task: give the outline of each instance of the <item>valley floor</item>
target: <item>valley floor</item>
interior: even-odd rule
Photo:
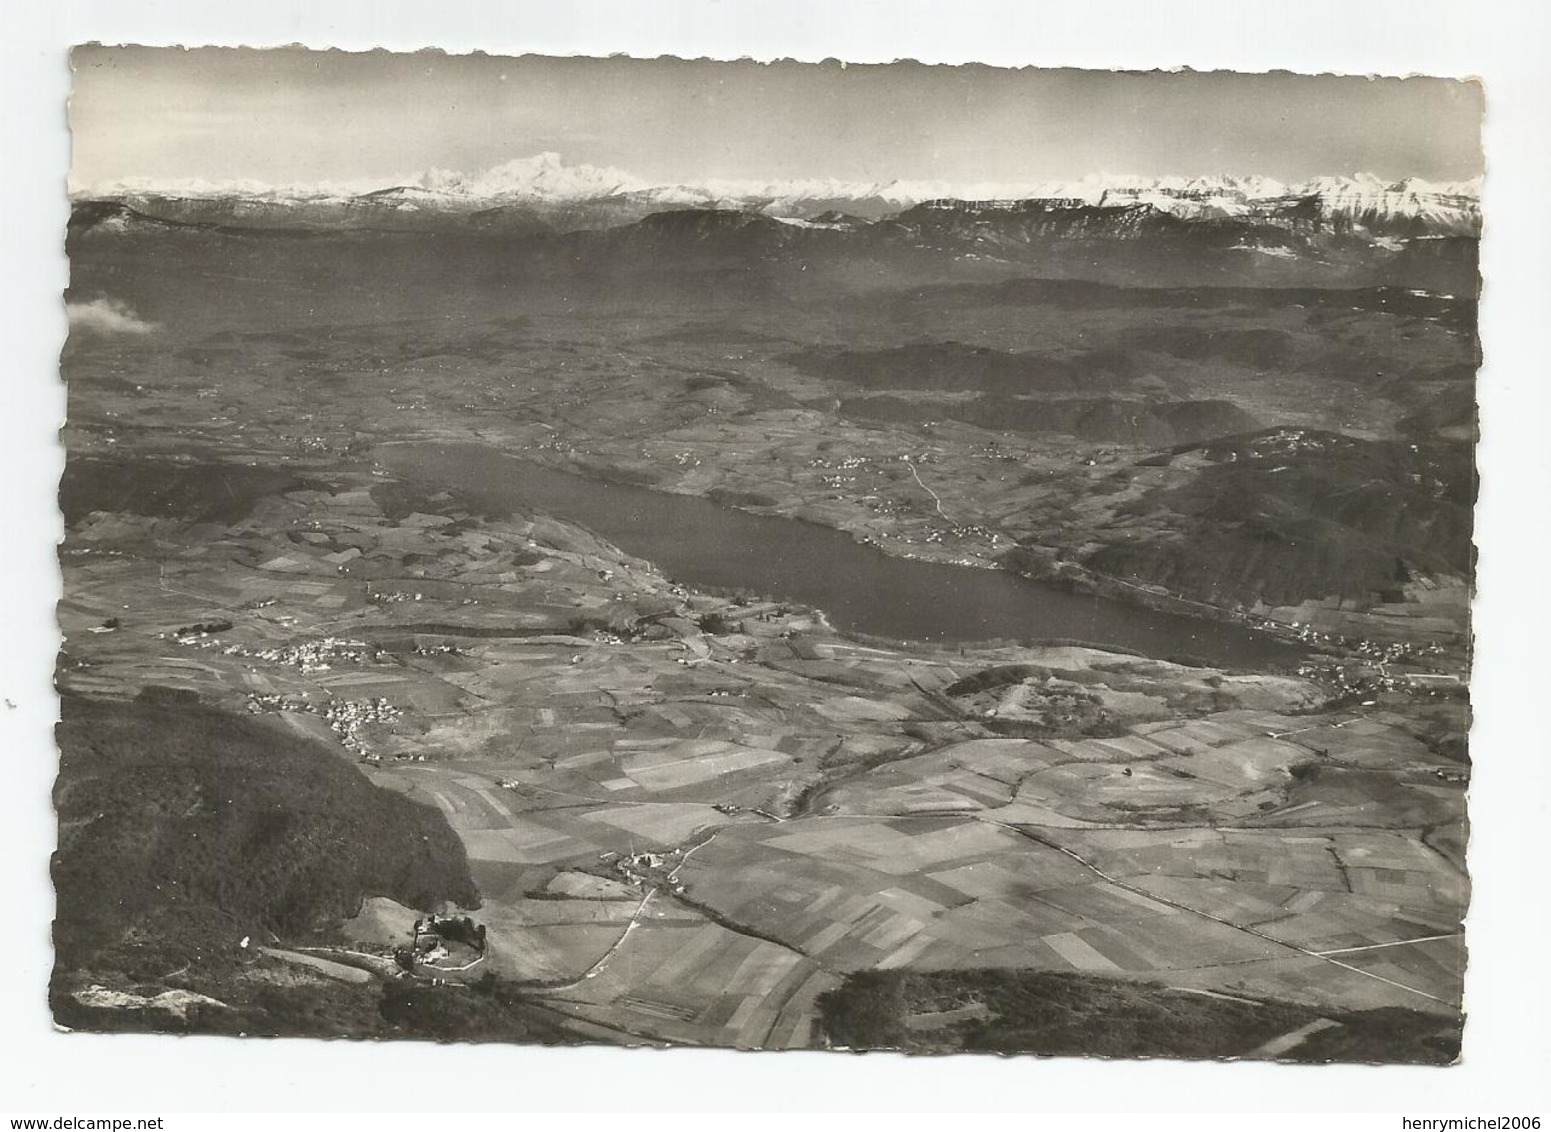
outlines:
[[[308,486],[256,493],[245,516],[201,521],[95,510],[76,520],[64,547],[62,691],[99,700],[131,697],[146,687],[186,689],[220,710],[247,714],[357,763],[370,780],[439,810],[463,844],[491,943],[482,974],[529,987],[534,1000],[591,1036],[782,1049],[825,1043],[821,999],[856,971],[1013,969],[1080,973],[1349,1012],[1390,1007],[1449,1017],[1460,1009],[1466,881],[1461,858],[1464,769],[1446,740],[1463,728],[1463,702],[1435,691],[1395,690],[1353,707],[1329,706],[1334,690],[1307,678],[1215,671],[1076,647],[891,649],[852,642],[801,608],[693,594],[561,520],[474,516],[453,497],[406,499],[374,475],[295,465]],[[372,897],[321,955],[392,954],[415,911]]]
[[[136,337],[72,339],[64,361],[70,387],[59,689],[89,723],[63,729],[61,876],[69,879],[107,810],[78,802],[72,749],[144,803],[147,827],[117,834],[138,853],[159,845],[168,885],[213,830],[278,903],[237,907],[228,886],[97,909],[101,942],[63,948],[55,1011],[69,1026],[255,1032],[253,1009],[287,1032],[800,1048],[882,1042],[912,1048],[1071,1051],[1072,1019],[1212,1015],[1213,1045],[1171,1047],[1165,1025],[1134,1047],[1097,1032],[1086,1052],[1449,1061],[1457,1051],[1465,960],[1469,490],[1458,438],[1410,443],[1396,429],[1405,404],[1326,377],[1323,353],[1266,376],[1241,363],[1147,352],[1134,380],[1197,402],[1238,390],[1262,431],[1221,439],[996,432],[956,416],[883,420],[841,405],[838,386],[787,356],[850,308],[794,313],[803,325],[689,326],[678,309],[303,323],[288,297],[292,330],[240,305]],[[387,443],[475,440],[544,465],[832,526],[896,555],[1023,571],[1070,587],[1272,628],[1300,648],[1278,671],[1250,671],[1080,644],[889,642],[836,632],[822,612],[757,593],[696,592],[561,515],[486,507],[454,487],[402,478],[376,460]],[[282,750],[348,766],[360,781],[414,801],[445,843],[370,794],[345,832],[326,825],[328,803],[288,805],[320,823],[302,868],[273,813],[224,817],[222,769],[188,771],[165,802],[103,736],[114,711],[194,711],[242,721],[243,751]],[[1370,366],[1380,340],[1403,362],[1470,349],[1429,315],[1396,328],[1354,305],[1333,330],[1301,306],[1269,315],[1304,353],[1334,342]],[[421,901],[471,913],[489,942],[478,957],[403,974]],[[981,331],[1009,349],[1048,348],[1074,312],[989,317]],[[909,328],[835,325],[827,333],[885,351]],[[368,830],[405,866],[379,875],[355,858]],[[320,877],[348,908],[313,908]],[[1121,318],[1107,307],[1085,314],[1100,330]],[[257,753],[243,774],[279,773]],[[1061,1017],[1035,1027],[1036,999]],[[328,863],[351,859],[350,890]]]

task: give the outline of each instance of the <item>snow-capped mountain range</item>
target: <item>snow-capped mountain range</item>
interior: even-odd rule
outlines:
[[[335,213],[361,210],[402,214],[524,209],[540,215],[569,212],[586,219],[584,226],[607,225],[613,213],[624,223],[656,209],[734,208],[782,219],[808,220],[829,212],[874,219],[931,201],[1049,201],[1072,207],[1146,206],[1185,220],[1282,215],[1295,211],[1376,231],[1418,225],[1430,234],[1475,235],[1480,227],[1480,180],[1436,183],[1416,178],[1388,181],[1366,174],[1321,177],[1292,185],[1262,176],[1158,177],[1094,175],[1073,182],[955,183],[939,181],[860,182],[825,179],[766,181],[710,180],[695,185],[651,183],[620,169],[564,162],[557,153],[540,153],[472,174],[436,169],[407,176],[366,181],[277,186],[250,181],[155,181],[140,178],[71,189],[76,200],[185,201],[197,212],[225,211],[252,219],[288,214],[323,221]]]

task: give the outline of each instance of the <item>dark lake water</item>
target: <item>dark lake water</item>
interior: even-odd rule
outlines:
[[[744,512],[705,500],[563,473],[474,444],[394,444],[377,451],[379,462],[407,480],[455,488],[491,508],[539,511],[582,525],[629,553],[651,561],[672,578],[687,585],[735,588],[821,608],[836,628],[888,637],[958,643],[995,639],[1066,638],[1127,648],[1154,657],[1189,655],[1221,666],[1254,668],[1295,660],[1299,654],[1283,642],[1244,627],[1149,610],[1102,597],[1080,595],[1008,573],[892,557],[856,542],[839,531],[811,523]]]

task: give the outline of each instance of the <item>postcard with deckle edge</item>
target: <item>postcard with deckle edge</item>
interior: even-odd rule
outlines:
[[[1460,1049],[1468,880],[1464,864],[1482,93],[1478,85],[1443,79],[489,56],[86,46],[73,52],[67,461],[63,486],[55,1020],[69,1029],[559,1043],[1449,1063]]]

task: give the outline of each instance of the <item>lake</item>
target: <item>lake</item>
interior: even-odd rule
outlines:
[[[1240,626],[1156,611],[1099,596],[1082,595],[1009,573],[894,557],[858,542],[838,530],[802,521],[749,513],[701,499],[564,473],[475,444],[408,443],[383,446],[375,455],[380,463],[409,481],[455,489],[493,511],[539,511],[583,526],[632,555],[649,560],[678,583],[736,589],[820,608],[837,629],[893,638],[962,643],[996,639],[1069,639],[1120,647],[1155,657],[1189,655],[1220,666],[1254,668],[1297,660],[1298,651],[1271,636]]]

